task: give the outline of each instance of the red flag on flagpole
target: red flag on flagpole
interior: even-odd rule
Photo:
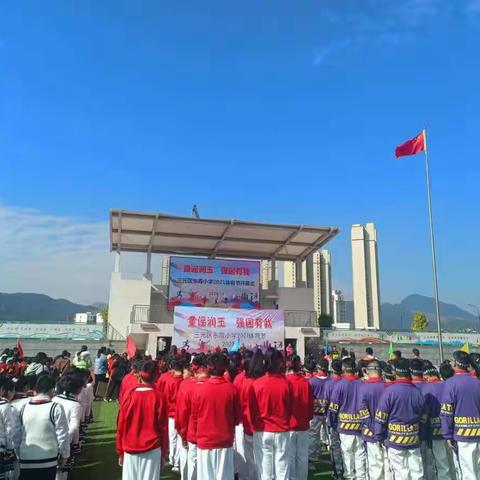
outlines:
[[[404,156],[414,155],[422,151],[426,151],[425,130],[422,131],[422,132],[412,139],[411,139],[396,147],[395,151],[396,159]]]
[[[134,358],[137,352],[137,348],[135,343],[129,334],[127,337],[126,343],[126,347],[127,355],[128,359]]]
[[[24,351],[21,343],[19,339],[17,339],[17,342],[16,347],[18,351],[18,356],[21,361],[24,357]]]

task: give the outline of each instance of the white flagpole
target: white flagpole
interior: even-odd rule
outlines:
[[[427,188],[428,206],[429,214],[430,236],[432,263],[434,290],[435,306],[438,335],[439,349],[439,354],[440,362],[443,362],[443,347],[439,299],[437,274],[436,255],[434,230],[432,209],[431,196],[429,161],[428,157],[426,127],[423,131],[424,139],[424,148],[426,167],[426,178]]]

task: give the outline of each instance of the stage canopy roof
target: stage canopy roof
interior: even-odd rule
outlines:
[[[191,217],[180,217],[161,214],[134,212],[122,210],[110,210],[110,238],[111,250],[115,251],[207,256],[211,258],[222,257],[253,259],[302,260],[322,247],[340,231],[337,227],[316,227],[300,225],[282,225],[230,220],[199,219]]]

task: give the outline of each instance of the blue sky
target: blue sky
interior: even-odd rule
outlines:
[[[38,291],[86,302],[107,299],[112,260],[108,253],[107,222],[110,207],[188,215],[194,202],[203,216],[305,224],[340,226],[342,233],[332,244],[334,285],[351,295],[350,224],[374,221],[378,228],[382,301],[397,301],[411,292],[432,293],[423,156],[394,160],[394,146],[428,126],[438,250],[440,293],[443,301],[480,304],[478,285],[479,188],[478,144],[480,0],[366,0],[266,1],[51,1],[2,2],[0,9],[0,218],[0,291]],[[141,271],[137,257],[126,261],[133,272]]]

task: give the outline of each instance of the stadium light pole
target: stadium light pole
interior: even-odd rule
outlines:
[[[476,310],[478,322],[479,322],[479,334],[480,332],[480,307],[478,305],[472,304],[468,304],[466,305]]]

